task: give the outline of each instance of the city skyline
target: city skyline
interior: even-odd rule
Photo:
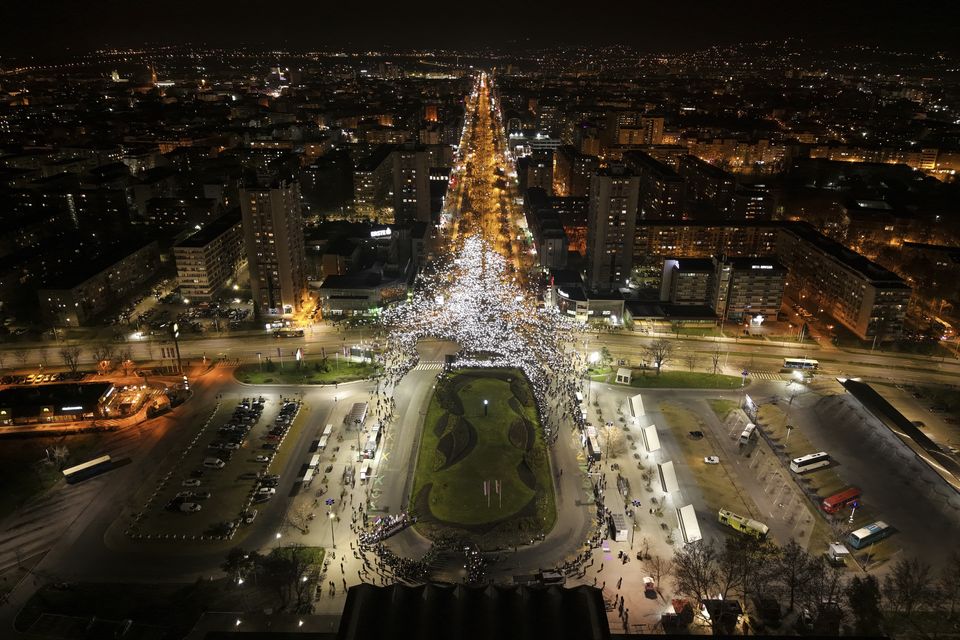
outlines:
[[[887,3],[714,3],[553,6],[262,5],[172,0],[162,4],[50,2],[0,10],[0,328],[0,639],[145,637],[160,640],[305,634],[324,639],[602,640],[651,635],[914,638],[950,635],[960,623],[960,440],[960,55],[952,38],[957,8]]]
[[[673,52],[787,38],[802,39],[811,47],[867,46],[894,50],[957,51],[952,26],[960,16],[960,7],[946,3],[909,3],[892,0],[881,2],[828,2],[798,3],[740,2],[733,11],[721,3],[698,1],[685,3],[682,13],[669,4],[649,3],[591,5],[591,12],[616,16],[591,28],[573,17],[585,9],[573,5],[546,12],[535,6],[514,5],[481,10],[455,6],[407,15],[392,3],[366,4],[362,26],[348,27],[355,16],[353,7],[295,1],[272,6],[268,19],[260,19],[257,5],[216,0],[199,3],[172,0],[156,5],[106,1],[76,2],[56,0],[24,5],[6,4],[0,11],[4,23],[14,28],[0,48],[3,55],[59,55],[68,51],[90,51],[106,48],[175,45],[274,47],[301,50],[330,47],[427,49],[436,47],[494,49],[514,52],[533,47],[627,44],[643,52]]]

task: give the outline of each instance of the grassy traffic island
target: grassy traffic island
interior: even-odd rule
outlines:
[[[419,517],[418,530],[428,537],[455,535],[470,539],[483,548],[497,548],[527,543],[550,531],[556,522],[555,500],[548,456],[530,384],[522,372],[514,369],[461,369],[442,376],[438,382],[424,421],[411,496],[411,510]],[[489,488],[489,495],[485,495],[485,482]]]
[[[670,370],[662,371],[658,376],[655,371],[634,369],[631,381],[631,387],[650,388],[671,388],[736,389],[750,384],[751,380],[749,377],[744,381],[742,377],[708,373],[709,372],[694,372]]]
[[[329,358],[304,360],[298,364],[290,358],[285,359],[283,365],[269,358],[265,359],[262,363],[244,364],[237,367],[234,372],[235,378],[242,383],[251,384],[330,384],[341,383],[370,378],[380,370],[377,365],[366,362],[356,362],[343,358],[338,359]]]

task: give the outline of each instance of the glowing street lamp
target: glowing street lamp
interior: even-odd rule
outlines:
[[[484,416],[488,416],[488,407],[489,401],[486,399],[483,400],[484,410]]]

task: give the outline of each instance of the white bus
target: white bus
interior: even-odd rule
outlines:
[[[803,473],[830,465],[830,456],[825,452],[818,452],[796,458],[791,461],[790,467],[793,472],[798,473]]]
[[[793,369],[805,369],[816,370],[819,366],[819,362],[813,359],[797,358],[784,358],[784,368]]]
[[[332,424],[327,424],[324,430],[321,435],[329,438],[332,434],[333,426]]]
[[[756,426],[754,423],[748,423],[743,431],[738,442],[742,445],[748,444],[752,438],[755,432]]]
[[[892,528],[883,521],[877,521],[850,533],[847,539],[848,544],[858,550],[875,543],[889,536],[892,532]]]

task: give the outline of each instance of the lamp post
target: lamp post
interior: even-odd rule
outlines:
[[[328,517],[330,521],[331,529],[332,548],[336,549],[335,540],[335,535],[334,524],[336,516],[332,511],[328,511]]]
[[[488,400],[484,398],[483,402],[484,410],[484,416],[486,417],[488,414]]]

